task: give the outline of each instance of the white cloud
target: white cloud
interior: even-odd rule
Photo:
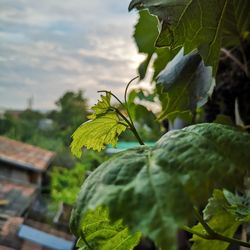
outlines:
[[[96,91],[100,89],[111,89],[121,96],[125,85],[136,73],[136,68],[143,57],[138,55],[132,39],[133,27],[135,20],[135,15],[127,12],[128,1],[107,0],[103,1],[97,0],[86,1],[82,0],[52,0],[35,1],[23,0],[1,0],[0,25],[0,37],[1,41],[0,48],[0,94],[6,96],[0,99],[0,106],[19,107],[24,109],[27,97],[34,96],[35,108],[53,108],[55,100],[59,98],[65,91],[70,90],[84,89],[86,95],[90,100],[90,104],[95,103],[98,96]]]

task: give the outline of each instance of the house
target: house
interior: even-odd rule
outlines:
[[[48,184],[47,172],[51,165],[52,161],[55,156],[55,153],[41,148],[0,136],[0,250],[72,250],[75,243],[74,237],[66,232],[65,228],[58,228],[58,225],[52,225],[41,222],[39,214],[31,216],[32,212],[36,211],[42,188]]]
[[[40,187],[42,184],[42,180],[44,180],[45,174],[56,154],[47,150],[42,149],[38,147],[7,138],[0,135],[0,176],[5,178],[28,184],[32,184],[36,185]]]

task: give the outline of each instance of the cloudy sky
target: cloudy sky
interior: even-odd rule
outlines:
[[[121,94],[124,90],[125,83],[136,75],[136,68],[143,57],[138,54],[132,38],[133,28],[137,18],[136,13],[127,13],[128,0],[69,0],[44,0],[40,1],[24,0],[0,0],[0,107],[23,109],[27,107],[27,99],[33,97],[35,109],[50,109],[54,107],[54,103],[65,91],[81,89],[85,90],[85,96],[90,99],[90,104],[93,104],[98,96],[97,91],[105,89]]]

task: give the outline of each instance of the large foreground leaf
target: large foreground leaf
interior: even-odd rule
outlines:
[[[81,222],[81,237],[78,241],[78,244],[79,250],[89,250],[89,248],[96,250],[109,250],[113,249],[120,250],[133,250],[135,246],[137,246],[140,240],[141,235],[140,233],[136,233],[132,235],[129,232],[127,227],[123,225],[121,219],[113,223],[110,221],[109,214],[107,208],[102,207],[98,207],[93,211],[89,211]]]
[[[205,104],[209,96],[212,92],[215,82],[212,76],[212,68],[204,65],[203,61],[199,54],[195,51],[187,55],[183,55],[183,50],[181,50],[159,75],[157,80],[157,84],[164,87],[160,89],[163,91],[162,96],[166,91],[168,96],[166,105],[162,107],[163,109],[159,119],[168,118],[171,114],[172,118],[174,113],[182,112],[190,110],[193,114],[197,107],[201,107],[204,103]]]
[[[158,47],[170,46],[173,48],[184,47],[186,53],[198,48],[205,62],[205,64],[213,66],[214,73],[216,72],[219,58],[219,55],[221,47],[238,45],[245,32],[250,30],[250,20],[249,16],[250,4],[250,0],[189,0],[132,0],[129,7],[131,9],[136,7],[140,9],[144,8],[148,8],[150,12],[158,17],[162,24],[161,32],[156,43]]]
[[[192,206],[204,204],[211,195],[213,188],[218,187],[233,188],[241,186],[243,178],[250,166],[250,135],[230,127],[217,124],[200,124],[165,134],[152,148],[143,146],[120,153],[110,160],[104,163],[95,170],[84,183],[81,189],[76,206],[72,213],[71,228],[75,234],[79,235],[79,223],[89,209],[93,209],[101,205],[106,205],[109,209],[111,218],[115,220],[122,218],[125,224],[129,226],[132,232],[141,231],[144,235],[153,239],[162,250],[176,249],[175,241],[177,229],[181,226],[186,224],[193,220],[192,211]]]
[[[245,199],[225,190],[224,191],[218,190],[214,190],[213,197],[209,199],[209,202],[204,211],[204,218],[208,223],[208,224],[215,232],[228,237],[233,237],[236,231],[240,225],[244,222],[250,222],[250,209],[249,204],[245,203]],[[194,241],[192,248],[192,250],[212,250],[225,250],[229,247],[229,243],[217,240],[208,240],[201,238],[197,235],[193,235],[192,241]],[[193,230],[199,233],[204,234],[204,228],[200,223],[192,228]]]

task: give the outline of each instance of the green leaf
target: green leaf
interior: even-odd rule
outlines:
[[[106,93],[106,96],[101,95],[101,100],[99,100],[97,104],[94,105],[91,109],[94,111],[93,114],[89,115],[88,118],[92,120],[93,120],[99,116],[105,114],[109,111],[110,111],[111,107],[110,100],[111,102],[111,95],[110,93]]]
[[[162,108],[162,112],[159,117],[159,119],[169,118],[170,115],[172,119],[176,117],[173,113],[184,112],[189,110],[193,113],[197,107],[200,107],[205,104],[215,85],[215,82],[212,76],[212,71],[211,67],[206,67],[203,62],[200,56],[197,52],[193,52],[187,55],[183,55],[183,50],[180,51],[171,62],[167,64],[166,68],[160,73],[157,82],[159,86],[164,86],[160,88],[160,95],[166,95],[165,92],[167,92],[167,97],[166,102],[162,102],[163,106]]]
[[[250,6],[250,2],[247,0],[209,0],[193,0],[189,1],[185,0],[132,0],[129,9],[137,7],[141,8],[148,8],[151,14],[157,15],[162,24],[161,32],[157,40],[156,45],[160,47],[170,46],[173,48],[184,47],[186,53],[188,53],[195,49],[198,49],[204,60],[206,65],[209,65],[213,67],[213,72],[214,76],[217,70],[220,51],[221,47],[239,45],[240,39],[244,37],[244,33],[249,32],[250,24],[249,12]]]
[[[214,187],[223,187],[227,188],[240,187],[243,179],[249,169],[250,159],[250,135],[230,127],[217,124],[199,124],[180,130],[172,131],[164,135],[152,148],[144,146],[122,152],[100,166],[92,173],[84,183],[79,194],[76,206],[72,213],[71,222],[71,229],[77,236],[79,232],[79,221],[85,216],[87,211],[102,205],[108,206],[112,220],[122,219],[132,232],[139,231],[154,240],[161,249],[176,249],[176,232],[179,227],[187,224],[194,219],[191,213],[193,205],[199,206],[205,203],[210,196]]]
[[[123,250],[133,250],[135,246],[137,246],[139,242],[142,234],[138,232],[134,234],[130,234],[128,228],[124,226],[121,220],[119,220],[113,223],[110,220],[109,216],[108,209],[103,207],[99,207],[92,211],[88,211],[84,217],[81,222],[81,234],[85,239],[80,238],[78,245],[82,250],[89,250],[89,247],[83,242],[86,241],[91,248],[97,250],[108,250],[112,249]]]
[[[150,61],[152,56],[155,51],[155,47],[154,44],[158,34],[157,24],[158,22],[156,17],[149,14],[148,10],[144,10],[139,12],[139,18],[138,22],[135,26],[134,34],[134,38],[140,53],[144,53],[147,55],[145,60],[141,63],[138,70],[139,70],[140,79],[144,78]]]
[[[84,123],[76,130],[72,136],[73,140],[70,146],[71,147],[71,151],[76,157],[81,157],[82,153],[82,148],[84,147],[95,150],[100,151],[105,148],[106,144],[112,144],[114,147],[117,143],[118,137],[122,132],[126,130],[127,124],[122,120],[118,116],[112,109],[110,105],[110,93],[107,93],[106,96],[101,96],[102,99],[95,106],[91,107],[94,112],[93,114],[89,116],[90,121]]]
[[[179,49],[175,50],[171,50],[170,48],[157,48],[156,50],[156,54],[157,56],[154,61],[153,64],[154,71],[153,78],[154,79],[156,79],[160,72],[166,67],[167,63],[169,63],[175,56],[178,53]]]
[[[204,211],[204,218],[208,223],[209,226],[216,232],[224,236],[233,237],[237,229],[243,222],[247,222],[250,214],[250,210],[249,205],[244,204],[244,198],[234,194],[226,190],[223,191],[215,189],[213,193],[213,197],[209,199],[209,202]],[[192,241],[194,241],[192,248],[192,250],[209,250],[211,249],[216,250],[223,250],[228,249],[229,243],[217,240],[210,241],[202,238],[196,235],[193,235]],[[206,234],[204,229],[200,223],[193,227],[193,230],[202,234]]]
[[[220,233],[228,237],[233,237],[236,231],[240,224],[240,222],[239,221],[235,221],[233,216],[227,213],[223,213],[213,217],[208,223],[211,228],[218,233]],[[229,243],[227,242],[216,240],[208,240],[201,238],[194,234],[191,240],[194,242],[191,249],[194,250],[224,250],[228,249]],[[195,231],[200,233],[205,234],[205,231],[201,224],[199,224],[191,228]]]
[[[114,113],[107,113],[95,119],[84,123],[76,130],[72,136],[73,140],[70,146],[71,147],[71,151],[76,157],[81,157],[82,153],[82,148],[85,147],[88,149],[91,149],[99,151],[103,150],[107,144],[112,144],[114,147],[117,143],[118,137],[122,132],[126,130],[127,126],[121,122],[118,116]]]

